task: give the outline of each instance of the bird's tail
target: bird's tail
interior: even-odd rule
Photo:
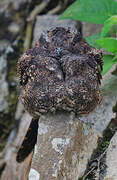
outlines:
[[[17,153],[16,160],[18,163],[22,162],[32,151],[33,150],[35,145],[37,141],[38,125],[38,119],[32,118],[30,125],[23,141]]]

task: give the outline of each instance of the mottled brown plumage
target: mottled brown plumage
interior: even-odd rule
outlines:
[[[74,33],[67,29],[59,27],[50,30],[45,34],[41,36],[35,47],[29,50],[19,59],[18,66],[18,72],[20,79],[21,89],[21,93],[20,98],[25,108],[31,115],[35,117],[42,113],[51,112],[58,110],[63,110],[72,111],[78,114],[87,113],[93,110],[101,98],[100,93],[99,87],[101,76],[99,69],[99,65],[102,70],[102,56],[99,50],[97,50],[88,45],[81,37],[79,33]]]
[[[20,98],[26,110],[36,119],[41,114],[49,112],[53,112],[57,110],[63,110],[71,112],[72,111],[77,114],[82,114],[91,112],[101,100],[101,95],[99,87],[100,83],[101,75],[99,69],[102,70],[103,63],[102,59],[102,55],[100,51],[88,45],[82,38],[80,34],[61,27],[58,27],[51,29],[41,36],[34,47],[26,52],[18,61],[18,74],[20,79],[21,89],[21,93]]]

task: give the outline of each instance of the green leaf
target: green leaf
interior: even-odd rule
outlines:
[[[113,61],[117,60],[117,55],[115,54],[114,58],[113,56]]]
[[[77,0],[63,13],[59,19],[71,19],[83,21],[88,22],[99,24],[103,24],[105,20],[106,20],[110,17],[117,14],[117,2],[114,0]]]
[[[99,46],[96,42],[95,40],[99,39],[101,37],[101,33],[96,34],[91,36],[89,36],[84,39],[88,42],[87,43],[94,47],[99,48]]]
[[[103,37],[110,31],[113,26],[117,24],[117,15],[115,16],[113,16],[108,19],[104,22],[104,27],[102,29],[101,37]]]
[[[115,54],[117,53],[117,40],[114,38],[110,38],[112,37],[108,38],[101,38],[97,40],[96,41],[97,44],[101,47],[109,52],[111,52]]]
[[[106,74],[109,69],[110,71],[110,69],[117,61],[114,61],[113,58],[115,56],[109,55],[104,55],[103,58],[104,63],[102,75]]]

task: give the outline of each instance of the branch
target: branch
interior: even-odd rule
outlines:
[[[32,39],[32,34],[34,25],[35,19],[37,15],[38,14],[42,12],[46,7],[48,5],[49,1],[45,2],[46,1],[43,2],[34,8],[33,11],[32,11],[27,19],[28,23],[26,29],[26,35],[24,48],[24,52],[30,48]]]

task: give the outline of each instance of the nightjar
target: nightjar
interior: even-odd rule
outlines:
[[[103,69],[103,64],[102,55],[101,51],[94,48],[88,45],[86,41],[81,37],[80,33],[69,29],[70,28],[55,27],[42,34],[40,38],[36,43],[35,47],[32,48],[22,55],[18,62],[17,68],[21,87],[21,91],[20,98],[24,107],[33,117],[32,121],[28,130],[25,138],[17,154],[16,160],[19,162],[23,161],[33,149],[37,139],[38,120],[41,114],[44,114],[49,112],[62,111],[62,110],[72,112],[76,114],[86,114],[92,111],[101,100],[101,93],[99,87],[101,78],[102,78],[100,71]]]

